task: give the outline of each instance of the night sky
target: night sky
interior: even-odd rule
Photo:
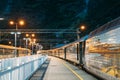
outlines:
[[[2,21],[0,21],[0,29],[14,29],[14,27],[12,27],[8,24],[9,20],[14,20],[16,21],[20,19],[24,19],[26,23],[24,27],[18,27],[21,29],[75,29],[82,25],[85,25],[87,29],[85,30],[83,35],[87,34],[97,28],[109,21],[110,21],[120,16],[120,0],[2,0],[0,3],[0,17],[2,17],[6,19]]]
[[[94,27],[98,26],[98,27],[103,24],[117,17],[119,17],[120,13],[120,0],[83,0],[3,0],[0,4],[0,17],[4,17],[7,20],[13,19],[17,19],[24,18],[27,23],[25,28],[35,28],[42,29],[53,28],[53,29],[57,28],[61,29],[62,28],[77,28],[79,25],[84,24],[88,26],[88,27]],[[3,27],[2,25],[1,28],[8,28],[5,23]],[[5,20],[4,22],[6,22]],[[91,28],[93,29],[95,28]]]

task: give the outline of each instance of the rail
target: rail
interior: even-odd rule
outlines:
[[[0,60],[0,80],[28,80],[31,75],[42,65],[47,58],[47,56],[43,55],[45,56],[41,55],[31,55],[33,56],[18,57],[14,58],[4,59]]]

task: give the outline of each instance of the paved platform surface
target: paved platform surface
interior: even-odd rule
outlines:
[[[98,80],[96,78],[90,75],[84,71],[79,69],[73,65],[61,59],[49,56],[50,60],[51,59],[48,67],[46,72],[45,73],[44,78],[43,76],[43,80]]]

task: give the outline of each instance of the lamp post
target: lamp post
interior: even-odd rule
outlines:
[[[81,51],[82,47],[81,49],[83,43],[79,42],[81,43],[79,43],[75,46],[77,46],[77,60],[79,60],[79,63],[83,63],[80,61],[82,61],[81,58],[82,60],[82,55],[80,51]],[[79,33],[80,35],[82,31],[86,29],[86,27],[84,26],[79,26],[81,27],[77,28],[77,40],[81,39],[80,38],[80,37]],[[79,49],[79,47],[80,47],[80,48]]]
[[[34,53],[33,49],[34,51],[34,44],[36,43],[36,39],[32,39],[35,37],[35,34],[30,34],[32,35],[26,34],[26,38],[27,36],[26,41],[26,49],[27,47],[28,40],[30,40],[30,44],[32,45],[32,55]],[[29,37],[31,38],[28,38]]]
[[[34,54],[34,44],[36,43],[36,39],[33,39],[32,42],[32,54]]]
[[[78,41],[80,38],[79,34],[81,33],[81,30],[85,30],[86,27],[84,26],[80,26],[80,28],[77,28],[77,37]]]
[[[32,46],[32,54],[35,52],[33,51],[34,49],[34,45],[36,41],[36,39],[32,39],[31,38],[32,42],[31,40]],[[35,36],[35,34],[30,35],[32,36],[32,38],[36,37]]]
[[[15,29],[16,31],[11,34],[15,34],[15,54],[14,54],[16,58],[17,56],[17,47],[16,49],[17,45],[17,34],[20,34],[20,32],[17,32],[18,28],[18,24],[20,25],[24,25],[24,21],[22,20],[21,19],[18,23],[16,22],[12,21],[8,22],[11,24],[9,25],[15,25],[16,28]]]
[[[0,21],[3,21],[5,19],[1,17],[0,16]],[[0,41],[1,39],[1,31],[0,33]]]
[[[29,38],[24,38],[22,39],[26,41],[26,43],[25,46],[26,44],[26,49],[29,49],[28,48],[28,41],[31,39]],[[28,54],[27,51],[28,50],[26,50],[26,54]]]

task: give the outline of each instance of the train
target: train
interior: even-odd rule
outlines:
[[[87,35],[81,38],[80,39],[73,42],[65,45],[58,48],[56,48],[48,50],[42,50],[39,52],[46,54],[61,58],[65,59],[66,60],[71,61],[77,64],[78,64],[88,71],[105,80],[120,80],[120,17],[117,18],[103,25],[95,30],[91,32]]]
[[[14,48],[16,47],[13,46],[0,44],[0,59],[11,58],[16,56],[17,57],[23,56],[30,55],[31,51],[32,50],[28,49],[19,47]],[[15,51],[17,51],[17,54],[15,56]]]

